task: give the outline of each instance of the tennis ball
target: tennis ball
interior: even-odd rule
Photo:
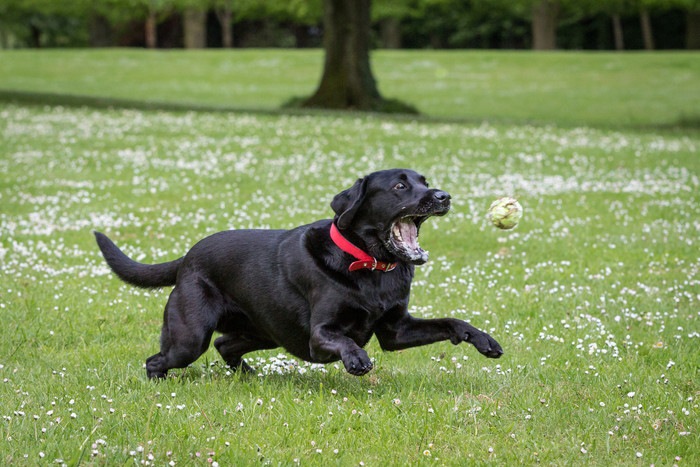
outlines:
[[[490,221],[497,227],[504,230],[509,230],[514,228],[522,217],[523,209],[519,202],[514,197],[502,197],[493,202],[489,207],[487,216]]]

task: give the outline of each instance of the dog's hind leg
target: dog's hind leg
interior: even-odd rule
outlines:
[[[160,352],[147,359],[146,364],[148,378],[162,378],[166,377],[168,370],[174,368],[184,368],[199,358],[208,348],[216,324],[218,313],[216,304],[198,284],[181,284],[174,289],[169,298],[165,308],[163,326],[161,332]]]
[[[226,363],[232,370],[247,373],[253,372],[253,370],[245,361],[242,356],[246,353],[258,350],[269,349],[279,347],[276,343],[268,340],[262,339],[252,334],[236,333],[235,332],[223,335],[215,340],[214,345],[221,355]]]

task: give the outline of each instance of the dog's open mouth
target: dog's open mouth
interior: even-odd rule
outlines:
[[[395,254],[406,261],[415,264],[424,264],[428,259],[428,252],[422,249],[418,243],[418,239],[420,226],[429,216],[405,216],[394,221],[390,228],[389,237],[386,243],[388,248]]]

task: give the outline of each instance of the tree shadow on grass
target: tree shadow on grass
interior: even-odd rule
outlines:
[[[379,98],[373,102],[371,112],[375,113],[386,114],[416,115],[420,115],[419,111],[415,106],[396,99]],[[284,110],[301,110],[303,109],[341,111],[347,111],[356,112],[361,110],[350,108],[339,108],[335,109],[331,108],[314,107],[307,104],[309,98],[303,97],[293,97],[280,107]]]
[[[602,125],[585,122],[561,124],[560,123],[527,119],[484,118],[476,116],[448,117],[436,117],[419,113],[418,109],[401,101],[390,99],[384,99],[380,107],[373,111],[320,109],[300,106],[304,99],[297,97],[291,99],[279,108],[253,108],[209,105],[181,102],[146,101],[79,95],[17,91],[0,89],[0,101],[22,105],[80,107],[86,107],[100,109],[126,109],[150,111],[163,111],[184,112],[193,111],[219,113],[242,113],[275,116],[291,115],[310,116],[374,116],[397,121],[415,121],[427,123],[481,124],[485,123],[509,125],[523,125],[546,126],[555,125],[563,128],[578,127],[646,131],[666,131],[688,133],[700,133],[700,114],[679,114],[673,122],[653,124],[622,124],[618,126]]]

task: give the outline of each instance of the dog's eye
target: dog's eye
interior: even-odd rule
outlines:
[[[396,184],[393,189],[396,190],[403,190],[407,188],[405,184],[401,182],[400,182]]]

